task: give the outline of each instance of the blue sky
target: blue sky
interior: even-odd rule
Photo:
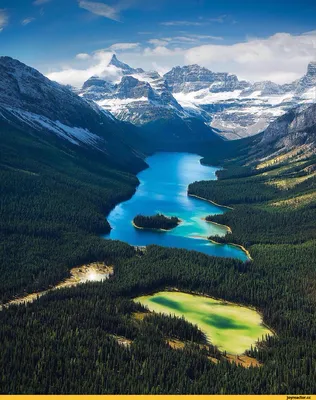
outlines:
[[[35,67],[45,74],[55,73],[52,77],[65,83],[80,85],[79,80],[95,70],[99,71],[102,65],[106,64],[110,53],[116,52],[118,57],[134,66],[149,69],[158,69],[161,73],[176,65],[188,64],[196,62],[214,70],[236,73],[243,78],[253,80],[269,79],[281,82],[290,81],[300,76],[305,70],[308,62],[316,58],[316,2],[304,0],[298,1],[268,0],[264,1],[162,0],[115,0],[102,1],[76,0],[0,0],[0,55],[9,55]],[[80,79],[75,83],[69,71],[79,71]]]

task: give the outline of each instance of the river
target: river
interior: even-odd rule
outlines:
[[[187,189],[189,184],[195,181],[216,179],[215,171],[219,168],[200,164],[200,155],[185,153],[170,153],[160,152],[145,159],[149,167],[138,174],[140,184],[132,198],[117,205],[110,213],[107,218],[112,228],[111,232],[103,237],[123,241],[135,246],[144,246],[152,244],[169,247],[182,248],[189,250],[195,250],[212,256],[236,258],[245,261],[249,258],[242,249],[231,245],[217,245],[207,240],[207,236],[226,234],[227,228],[210,223],[203,220],[207,215],[213,215],[225,213],[228,209],[187,195]],[[136,214],[151,215],[161,213],[167,216],[175,216],[181,219],[182,223],[173,230],[166,232],[136,229],[131,223]]]

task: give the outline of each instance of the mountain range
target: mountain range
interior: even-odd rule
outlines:
[[[251,118],[256,118],[251,109],[265,107],[267,114],[261,113],[260,118],[265,120],[266,128],[262,134],[255,137],[254,153],[261,159],[274,156],[293,149],[309,154],[314,153],[316,146],[316,104],[307,104],[315,87],[316,63],[309,63],[307,75],[291,84],[277,85],[267,81],[250,86],[246,81],[239,81],[237,77],[229,74],[215,73],[196,65],[185,67],[177,67],[162,77],[156,72],[146,72],[141,69],[134,69],[123,63],[113,56],[111,62],[112,67],[118,68],[122,76],[118,83],[109,82],[99,77],[92,77],[86,82],[78,95],[70,88],[51,81],[36,70],[10,57],[0,57],[0,123],[2,127],[12,127],[33,136],[37,140],[44,140],[72,152],[77,150],[89,152],[120,169],[137,171],[145,166],[144,158],[155,151],[196,151],[201,153],[210,152],[216,153],[218,148],[224,148],[223,132],[210,127],[219,118],[230,115],[235,124],[238,113],[244,113],[245,123],[247,112]],[[182,97],[200,93],[207,93],[206,97],[225,96],[234,92],[239,92],[240,100],[230,100],[235,104],[230,107],[228,100],[206,106],[198,105],[193,113],[191,105],[178,101]],[[263,104],[265,98],[276,99],[285,98],[285,93],[292,99],[287,102],[283,101],[279,105]],[[264,117],[269,114],[270,124]],[[206,123],[207,118],[211,119],[211,123]]]
[[[141,126],[160,120],[172,120],[181,118],[184,122],[188,120],[196,119],[202,122],[220,135],[227,139],[236,139],[256,134],[263,131],[271,122],[291,109],[299,105],[307,105],[315,101],[316,95],[316,62],[311,62],[308,66],[306,74],[301,78],[289,84],[279,85],[270,81],[251,83],[240,79],[234,74],[213,72],[196,64],[182,67],[176,67],[162,76],[156,71],[147,72],[141,69],[135,69],[119,61],[114,54],[108,66],[116,69],[120,80],[114,83],[107,80],[106,73],[99,76],[94,76],[87,80],[79,92],[81,96],[94,101],[105,110],[109,111],[119,119]]]

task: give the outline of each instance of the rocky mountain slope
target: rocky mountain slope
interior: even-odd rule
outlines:
[[[172,88],[174,96],[186,112],[196,116],[200,115],[208,125],[220,131],[222,135],[229,139],[234,139],[256,134],[262,131],[275,119],[297,105],[309,104],[316,101],[316,62],[308,64],[307,73],[302,78],[290,84],[279,85],[270,81],[258,82],[251,84],[245,81],[239,81],[235,75],[214,73],[196,65],[184,67],[177,67],[163,76]]]
[[[84,148],[99,152],[106,158],[121,166],[134,165],[144,165],[143,158],[140,150],[144,141],[135,127],[117,120],[111,114],[99,107],[94,103],[81,98],[65,87],[49,80],[33,68],[29,67],[18,61],[8,57],[0,57],[0,121],[32,134],[41,135],[46,138],[57,139],[61,145],[70,145]]]
[[[272,122],[264,132],[261,139],[256,145],[254,151],[261,153],[261,157],[265,156],[268,158],[275,157],[281,154],[291,153],[291,157],[295,156],[306,157],[316,153],[316,104],[313,104],[306,108],[299,107],[289,112]]]
[[[0,57],[0,122],[31,134],[58,142],[59,146],[67,146],[96,151],[120,168],[137,170],[145,165],[144,156],[156,150],[177,150],[178,144],[185,151],[212,143],[222,142],[222,139],[200,120],[185,116],[185,112],[174,98],[166,81],[154,72],[147,73],[140,69],[133,69],[113,57],[112,67],[119,68],[122,78],[118,84],[107,82],[96,76],[84,84],[85,96],[79,96],[69,88],[53,82],[31,67],[9,57]],[[110,108],[113,112],[113,105],[117,104],[119,111],[115,113],[118,118],[114,117],[103,105],[107,101],[112,102]],[[91,101],[100,95],[101,101]],[[138,118],[142,120],[143,124],[137,124]],[[141,81],[134,76],[143,76]]]
[[[172,149],[178,144],[189,146],[190,142],[216,142],[220,140],[216,132],[204,124],[204,120],[185,111],[172,94],[172,89],[168,84],[167,80],[154,71],[145,72],[141,69],[135,69],[119,61],[114,54],[108,65],[117,69],[117,76],[121,77],[118,82],[111,82],[101,77],[94,76],[85,82],[79,94],[86,99],[95,101],[99,106],[120,120],[130,122],[141,127],[147,138],[155,145],[155,149]]]
[[[121,80],[115,84],[99,77],[94,76],[84,83],[80,95],[87,99],[96,101],[102,108],[112,113],[119,119],[131,122],[137,125],[141,125],[162,118],[185,117],[186,115],[179,103],[175,100],[167,83],[157,72],[145,72],[141,69],[134,69],[121,62],[113,55],[109,65],[117,69],[117,75],[121,76]]]
[[[306,75],[291,84],[279,85],[270,81],[252,83],[239,80],[237,76],[229,73],[216,73],[196,64],[182,67],[176,67],[162,76],[155,72],[146,72],[140,69],[135,69],[119,61],[114,55],[109,65],[116,68],[122,79],[114,83],[109,82],[106,78],[92,77],[84,84],[80,94],[85,98],[96,101],[102,108],[111,112],[118,118],[139,125],[144,125],[162,119],[166,120],[180,118],[184,121],[191,119],[198,119],[227,139],[236,139],[256,134],[264,130],[272,121],[298,105],[307,105],[315,100],[316,80],[316,63],[309,63]]]

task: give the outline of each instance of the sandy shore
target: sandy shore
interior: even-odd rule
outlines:
[[[188,193],[188,196],[197,198],[201,200],[203,200],[209,202],[214,205],[222,208],[226,208],[232,210],[233,210],[233,208],[228,206],[222,205],[215,202],[199,196],[192,194]]]
[[[220,227],[222,227],[226,228],[227,232],[228,233],[232,233],[232,229],[229,226],[222,224],[212,221],[209,221],[205,218],[200,218],[203,220],[209,223],[216,225]]]
[[[229,245],[240,248],[247,256],[250,259],[248,260],[253,260],[251,256],[249,251],[243,246],[238,244],[232,243],[222,243],[216,242],[216,241],[212,239],[207,239],[211,242],[216,245]]]

